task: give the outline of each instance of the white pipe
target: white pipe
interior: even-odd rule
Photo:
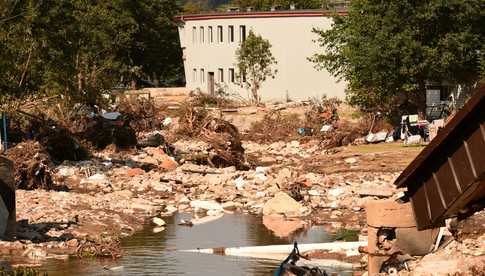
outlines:
[[[237,256],[243,254],[253,254],[257,253],[270,254],[289,254],[293,249],[293,243],[288,245],[280,245],[258,246],[243,247],[223,248],[191,249],[193,250],[180,250],[183,252],[207,253],[209,254],[218,253],[222,253],[226,255],[232,255]],[[301,253],[302,252],[313,250],[327,250],[332,251],[345,250],[358,249],[359,246],[366,246],[368,242],[364,241],[362,242],[338,242],[324,243],[302,244],[298,244],[298,247]]]
[[[282,261],[286,258],[293,249],[293,244],[288,245],[280,245],[258,246],[245,247],[223,248],[213,248],[184,250],[180,250],[180,252],[186,252],[212,254],[220,254],[232,256],[247,257],[267,259]],[[303,253],[307,251],[316,250],[341,251],[357,250],[359,246],[366,246],[368,242],[333,242],[330,243],[298,244],[299,251]],[[300,259],[299,264],[311,266],[318,266],[343,270],[349,270],[359,268],[360,265],[340,261],[331,259],[314,259],[310,260]]]

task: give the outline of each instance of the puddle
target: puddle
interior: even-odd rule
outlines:
[[[223,218],[206,224],[202,224],[191,227],[175,225],[182,219],[190,219],[190,214],[179,214],[164,220],[167,222],[166,229],[162,232],[154,234],[151,227],[147,227],[133,236],[126,239],[122,242],[124,257],[115,262],[108,260],[82,260],[72,259],[65,261],[51,261],[43,267],[50,276],[57,275],[192,275],[271,275],[279,263],[273,260],[258,259],[239,257],[180,252],[177,250],[203,248],[289,244],[292,240],[278,238],[265,228],[260,217],[241,214],[226,214]],[[300,243],[330,242],[331,238],[322,227],[314,227],[308,231],[297,234],[294,238]],[[339,275],[352,275],[352,272],[338,272]],[[103,267],[118,267],[114,272]]]

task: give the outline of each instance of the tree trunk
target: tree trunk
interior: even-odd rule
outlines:
[[[415,104],[417,108],[418,113],[420,116],[420,118],[424,119],[426,114],[426,84],[424,80],[420,80],[419,82],[418,80],[418,89],[415,94],[414,97],[413,101]]]
[[[260,103],[260,98],[258,94],[259,87],[259,83],[255,81],[253,81],[251,86],[251,90],[253,101],[256,105],[259,105]]]
[[[78,52],[76,56],[76,69],[78,73],[77,74],[77,87],[78,93],[82,93],[81,92],[83,88],[83,76],[80,64],[80,53]]]
[[[136,80],[134,77],[132,77],[131,82],[131,88],[132,90],[136,90],[137,89]]]

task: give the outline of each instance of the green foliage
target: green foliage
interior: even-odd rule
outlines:
[[[335,240],[342,240],[348,242],[354,241],[358,241],[358,237],[359,231],[347,229],[338,229],[335,235]]]
[[[277,7],[281,9],[286,9],[286,10],[290,9],[290,6],[294,4],[297,9],[316,9],[322,7],[322,1],[316,0],[293,0],[295,1],[289,0],[235,0],[230,3],[230,5],[238,7],[244,10],[250,7],[257,11],[266,10],[270,10],[271,7]]]
[[[186,2],[183,6],[183,13],[186,14],[195,14],[202,13],[204,10],[205,12],[206,7],[200,2],[192,1],[193,0]]]
[[[274,77],[278,71],[272,69],[272,65],[277,63],[271,52],[271,46],[270,42],[259,35],[255,35],[251,30],[249,33],[245,41],[241,43],[240,47],[236,50],[237,66],[239,70],[240,77],[244,76],[246,80],[244,83],[246,87],[251,89],[252,95],[252,99],[255,103],[259,103],[261,101],[261,97],[258,93],[262,83],[269,77],[275,78]]]
[[[481,0],[427,1],[395,0],[386,1],[366,0],[356,0],[351,2],[348,16],[335,16],[332,30],[313,30],[319,36],[318,43],[324,50],[310,58],[318,68],[327,70],[334,75],[348,81],[347,99],[352,104],[367,110],[377,110],[386,111],[401,105],[415,106],[421,111],[425,104],[425,81],[446,81],[456,84],[469,84],[475,82],[480,72],[479,61],[480,50],[485,42],[485,2]]]
[[[176,1],[172,0],[107,0],[97,1],[75,0],[41,1],[29,0],[23,1],[5,0],[0,5],[0,73],[3,77],[0,81],[1,96],[12,95],[18,97],[35,94],[60,94],[75,102],[97,103],[102,92],[119,83],[126,83],[135,78],[149,78],[156,82],[161,79],[167,84],[182,74],[182,64],[176,24],[172,18],[181,11]]]

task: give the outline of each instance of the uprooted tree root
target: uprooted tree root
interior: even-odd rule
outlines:
[[[181,107],[179,113],[179,127],[176,133],[183,136],[191,137],[195,137],[199,135],[202,129],[202,126],[205,124],[209,117],[209,114],[205,108],[200,107],[196,106],[190,102],[185,102]]]
[[[234,166],[240,169],[248,169],[244,148],[242,147],[241,136],[237,128],[229,122],[219,118],[215,118],[208,113],[204,108],[198,107],[189,102],[182,106],[178,134],[193,138],[198,138],[209,144],[210,148],[208,153],[198,153],[184,156],[184,160],[190,161],[199,164],[206,164],[215,167],[223,167]]]
[[[216,167],[221,167],[234,166],[239,169],[247,169],[248,167],[244,149],[243,147],[238,129],[233,124],[221,119],[212,119],[205,124],[201,133],[202,140],[210,144],[212,149],[216,154],[209,159],[209,163]]]
[[[163,115],[161,109],[156,107],[154,101],[150,98],[148,99],[144,97],[132,97],[122,96],[117,99],[119,100],[114,110],[124,115],[129,123],[130,127],[137,132],[156,130],[161,129]]]

